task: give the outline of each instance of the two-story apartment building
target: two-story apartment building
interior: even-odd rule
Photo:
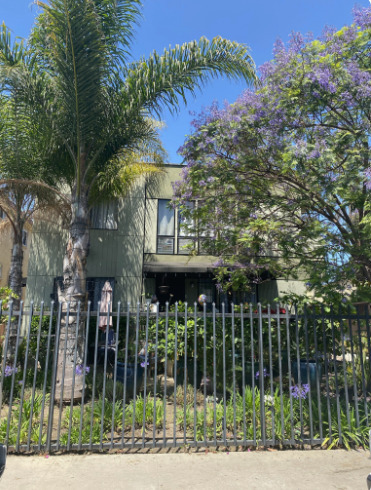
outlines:
[[[179,211],[168,206],[173,194],[172,183],[180,178],[181,165],[166,165],[163,173],[153,177],[139,180],[125,199],[98,206],[91,211],[91,235],[90,250],[87,265],[87,286],[88,296],[95,308],[100,298],[104,283],[109,279],[113,290],[113,301],[130,302],[133,306],[139,301],[145,304],[154,294],[163,306],[165,302],[186,301],[192,303],[197,300],[199,294],[205,294],[209,305],[214,301],[218,306],[222,302],[257,301],[268,302],[286,292],[302,292],[304,288],[303,282],[272,279],[259,285],[251,292],[241,292],[226,296],[216,291],[213,273],[216,258],[202,253],[202,236],[187,236],[181,224],[181,217]],[[43,221],[35,223],[29,261],[27,288],[27,302],[34,301],[37,305],[43,300],[47,302],[56,298],[57,284],[61,281],[63,257],[68,233],[54,221]],[[194,243],[198,255],[190,255],[187,246],[190,242]]]

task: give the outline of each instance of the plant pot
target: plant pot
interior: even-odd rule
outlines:
[[[309,360],[308,362],[305,360],[300,360],[300,370],[301,384],[306,384],[310,383],[311,387],[314,388],[316,387],[317,375],[320,382],[322,374],[322,365],[314,360]],[[297,385],[299,376],[298,373],[299,372],[298,367],[298,361],[291,361],[292,370],[292,374],[295,382]],[[308,379],[308,369],[309,371],[309,382]]]
[[[139,362],[137,364],[133,363],[126,363],[126,390],[128,395],[131,396],[133,395],[134,387],[134,382],[135,372],[136,370],[136,394],[138,394],[142,386],[144,369]],[[119,362],[118,360],[116,371],[116,379],[123,384],[125,379],[125,362]]]

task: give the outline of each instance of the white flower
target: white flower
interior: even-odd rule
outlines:
[[[265,404],[271,404],[272,406],[273,402],[273,397],[270,395],[266,395],[265,394],[264,399]]]

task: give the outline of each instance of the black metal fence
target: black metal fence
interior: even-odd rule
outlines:
[[[22,302],[18,312],[11,306],[0,311],[4,332],[1,345],[0,442],[5,443],[10,451],[104,450],[118,448],[151,448],[189,446],[293,446],[298,445],[367,446],[371,413],[371,363],[370,326],[368,311],[359,309],[305,308],[299,312],[276,307],[263,309],[261,305],[231,305],[230,313],[196,305],[176,304],[161,312],[152,313],[150,304],[145,308],[118,304],[116,310],[99,311],[82,311],[81,305],[65,304],[24,308]]]

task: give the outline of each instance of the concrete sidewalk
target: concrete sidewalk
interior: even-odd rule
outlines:
[[[368,452],[346,451],[342,450],[330,451],[319,450],[305,451],[286,451],[217,452],[182,454],[119,454],[103,455],[97,454],[49,456],[8,456],[6,470],[0,482],[0,488],[15,490],[42,489],[54,490],[137,489],[252,489],[297,489],[301,490],[334,489],[367,489],[366,479],[371,470],[371,460]]]

